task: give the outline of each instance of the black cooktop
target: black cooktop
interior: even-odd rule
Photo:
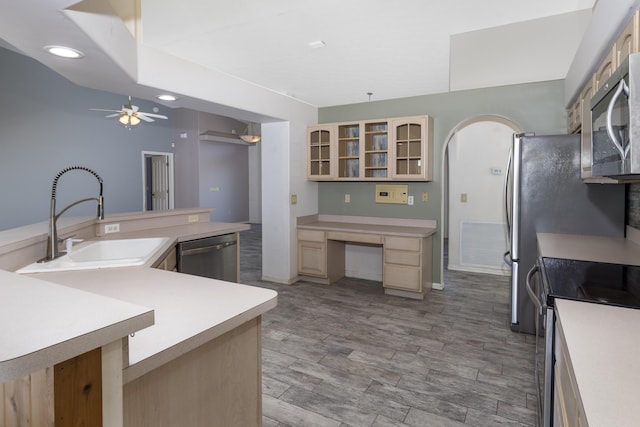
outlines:
[[[541,265],[543,288],[548,306],[554,306],[553,299],[562,298],[640,309],[640,267],[625,265],[541,257]]]

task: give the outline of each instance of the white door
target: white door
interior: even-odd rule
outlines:
[[[142,152],[143,198],[143,204],[144,210],[164,210],[173,209],[173,158],[171,153],[166,153]]]
[[[152,210],[167,210],[169,206],[168,169],[168,161],[166,156],[156,155],[151,157],[152,160],[151,181]]]

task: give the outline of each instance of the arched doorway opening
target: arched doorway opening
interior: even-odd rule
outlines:
[[[502,265],[502,256],[505,250],[507,238],[506,234],[504,206],[504,178],[507,171],[508,154],[511,144],[513,134],[522,132],[521,128],[508,118],[496,115],[481,115],[464,120],[454,127],[446,138],[442,153],[442,172],[441,189],[443,197],[441,208],[442,230],[440,237],[441,251],[440,268],[441,274],[440,283],[445,284],[444,276],[445,268],[475,272],[498,274],[510,274]]]

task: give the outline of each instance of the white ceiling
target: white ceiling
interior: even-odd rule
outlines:
[[[232,1],[192,0],[142,0],[142,43],[152,48],[247,81],[318,107],[364,102],[369,99],[378,100],[446,92],[450,90],[450,39],[455,35],[593,8],[595,0],[340,0],[236,0]],[[123,86],[122,77],[127,75],[91,39],[60,11],[73,6],[78,0],[20,0],[0,3],[0,38],[80,84],[117,93],[131,93],[151,100],[159,88],[136,87],[135,79],[129,75],[130,87]],[[81,64],[49,59],[41,50],[45,44],[66,44],[80,49],[87,53]],[[85,0],[83,6],[97,11],[105,0]],[[307,43],[322,40],[326,47],[312,50]],[[129,0],[111,0],[115,5]]]

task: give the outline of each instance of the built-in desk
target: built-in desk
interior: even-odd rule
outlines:
[[[297,218],[297,235],[298,273],[301,279],[327,284],[337,281],[345,275],[345,243],[380,246],[383,248],[383,286],[386,294],[422,299],[432,286],[432,236],[436,230],[436,220],[430,220],[324,215],[311,215]]]

